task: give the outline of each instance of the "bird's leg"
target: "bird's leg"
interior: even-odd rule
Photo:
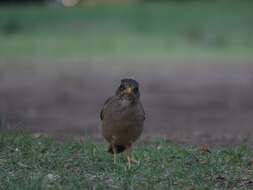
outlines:
[[[116,161],[116,156],[117,152],[115,144],[116,137],[114,136],[112,136],[111,147],[112,147],[113,155],[113,160],[115,165],[116,163],[117,159]]]
[[[115,146],[112,146],[113,154],[113,160],[115,165],[116,163],[117,160],[116,159],[116,150]]]
[[[131,168],[131,164],[134,163],[135,163],[135,164],[139,162],[133,158],[131,154],[131,146],[128,146],[126,149],[126,153],[127,157],[128,167]]]
[[[126,151],[127,156],[128,168],[131,168],[131,149],[129,148],[127,148]]]

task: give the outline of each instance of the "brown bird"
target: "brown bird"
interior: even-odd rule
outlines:
[[[102,134],[109,144],[108,152],[114,154],[114,163],[116,163],[116,154],[123,152],[126,150],[127,154],[128,166],[131,167],[131,162],[136,162],[131,157],[130,150],[132,143],[138,139],[141,134],[143,129],[143,125],[145,118],[145,113],[142,105],[140,99],[139,85],[138,82],[132,79],[122,79],[120,85],[116,91],[115,95],[108,98],[105,103],[100,113],[100,118],[102,122]]]

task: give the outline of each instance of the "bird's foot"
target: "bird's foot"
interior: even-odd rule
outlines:
[[[128,166],[128,168],[131,168],[132,164],[139,164],[139,161],[129,156],[127,156]]]
[[[116,164],[117,162],[116,153],[114,153],[113,156],[113,163]]]

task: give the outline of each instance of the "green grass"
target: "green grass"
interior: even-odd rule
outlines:
[[[211,153],[205,152],[196,147],[178,145],[169,143],[162,140],[147,144],[140,142],[135,147],[132,154],[141,162],[128,169],[124,155],[120,155],[118,159],[118,163],[114,166],[111,156],[106,151],[105,145],[93,142],[90,138],[83,143],[72,142],[58,143],[45,137],[34,138],[22,135],[12,135],[2,134],[0,137],[0,189],[10,190],[19,189],[17,190],[58,189],[142,189],[188,189],[192,188],[197,189],[220,189],[224,190],[229,189],[253,189],[253,167],[248,165],[248,161],[252,158],[253,152],[250,148],[243,146],[232,148],[220,148],[211,150]]]
[[[128,57],[164,59],[172,57],[243,57],[252,58],[253,42],[253,27],[252,23],[253,17],[252,11],[253,3],[249,1],[240,2],[237,1],[233,2],[191,2],[147,4],[113,5],[103,5],[91,7],[87,6],[72,8],[46,7],[0,7],[0,56],[1,60],[14,59],[53,60],[82,61],[88,58],[101,57]]]

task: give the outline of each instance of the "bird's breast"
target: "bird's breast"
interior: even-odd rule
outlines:
[[[104,121],[107,123],[106,121],[108,121],[112,124],[117,125],[130,125],[130,126],[136,123],[136,122],[138,123],[143,120],[142,116],[140,115],[142,114],[140,109],[138,109],[138,105],[129,103],[129,101],[120,101],[122,102],[118,102],[117,105],[111,105],[108,109],[106,113],[105,112]]]
[[[107,108],[106,113],[105,111],[102,126],[102,132],[105,138],[110,142],[113,140],[118,143],[123,144],[127,144],[127,143],[135,141],[140,135],[142,131],[143,127],[143,113],[138,104],[130,104],[127,102],[122,101],[124,102],[113,102],[116,104],[110,104]]]

